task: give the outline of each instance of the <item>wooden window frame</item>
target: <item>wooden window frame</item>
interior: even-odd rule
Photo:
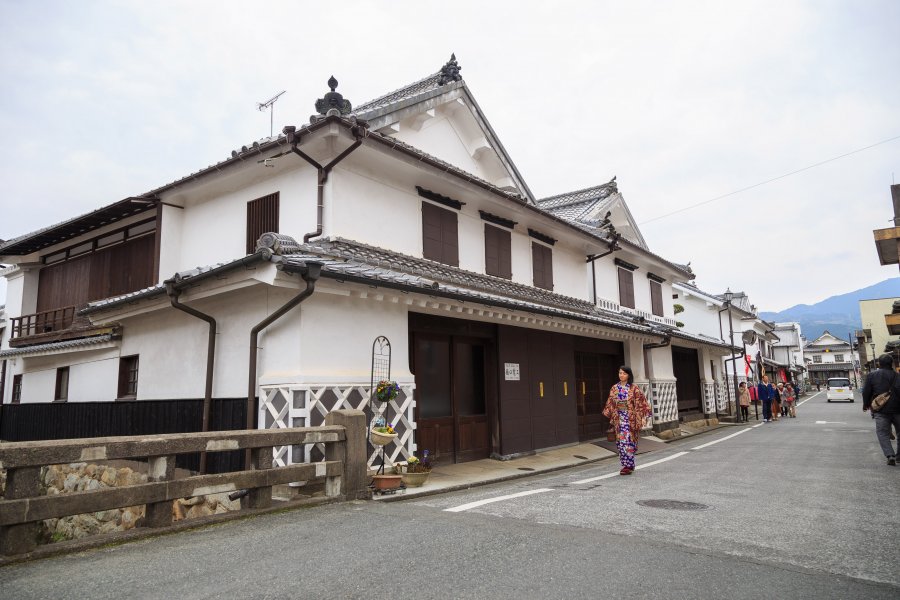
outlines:
[[[142,220],[104,233],[88,240],[67,247],[42,256],[40,261],[46,265],[60,263],[105,249],[109,247],[156,233],[156,217]],[[98,242],[120,234],[122,238],[102,245]],[[136,233],[131,233],[131,230],[146,227],[151,224],[152,226]],[[89,248],[83,247],[90,244]]]
[[[489,275],[495,276],[510,280],[512,279],[511,262],[511,231],[485,223],[484,229],[485,239],[485,273]]]
[[[617,266],[618,271],[617,275],[619,288],[619,302],[620,306],[635,309],[636,307],[634,289],[634,275],[633,271],[622,266]]]
[[[56,379],[54,395],[54,402],[67,402],[69,393],[70,371],[69,366],[56,368]]]
[[[120,356],[117,389],[117,399],[135,399],[137,395],[139,372],[139,355]]]
[[[450,266],[459,267],[458,214],[456,211],[447,209],[432,203],[422,201],[422,241],[423,257]]]
[[[279,233],[280,213],[280,191],[272,193],[247,202],[246,233],[246,254],[253,254],[256,250],[256,241],[265,233]]]
[[[552,248],[536,242],[532,242],[532,256],[533,286],[553,292],[554,287],[553,280],[553,275]]]
[[[22,373],[13,375],[11,395],[11,404],[20,404],[23,384],[22,382],[23,378]]]
[[[651,305],[651,311],[654,316],[664,317],[664,312],[662,298],[662,285],[659,281],[649,280]]]

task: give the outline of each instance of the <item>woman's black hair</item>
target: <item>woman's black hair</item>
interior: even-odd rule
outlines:
[[[633,383],[634,379],[633,373],[630,367],[623,365],[619,367],[619,370],[624,371],[628,376],[628,382],[629,384]]]
[[[748,385],[745,383],[747,382],[740,382],[739,387],[744,386]]]

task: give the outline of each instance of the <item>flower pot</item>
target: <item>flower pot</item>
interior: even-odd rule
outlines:
[[[396,433],[390,434],[378,432],[371,430],[370,433],[370,439],[373,445],[379,446],[383,446],[388,444],[398,436]]]
[[[377,475],[373,476],[374,489],[377,491],[381,491],[394,490],[399,488],[401,483],[402,477],[399,475]]]
[[[430,473],[431,472],[407,473],[402,473],[402,482],[408,487],[421,487],[427,480]]]

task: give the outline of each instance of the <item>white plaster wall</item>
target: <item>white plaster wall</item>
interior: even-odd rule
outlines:
[[[118,353],[114,348],[111,352],[107,352],[101,357],[70,365],[68,398],[67,402],[108,401],[115,401],[118,391],[118,372],[119,360]]]
[[[185,209],[180,209],[169,206],[161,205],[163,213],[161,226],[158,234],[160,238],[160,249],[158,283],[170,278],[179,271],[182,264],[182,239],[184,235]]]
[[[465,115],[468,109],[461,106],[454,115],[448,118],[446,109],[437,109],[435,117],[425,121],[419,131],[409,128],[401,127],[400,131],[392,136],[483,179],[490,180],[491,173],[487,173],[480,163],[471,156],[465,145],[469,140],[470,135],[463,124],[455,122],[467,117],[473,119],[471,114]]]
[[[290,235],[301,240],[304,234],[316,228],[316,207],[317,187],[314,169],[298,167],[275,174],[266,180],[250,182],[233,190],[221,191],[210,188],[205,193],[202,189],[192,196],[183,212],[180,239],[171,245],[174,250],[166,249],[165,271],[161,270],[161,274],[165,279],[175,272],[237,259],[246,254],[246,223],[248,202],[276,192],[280,192],[279,213],[279,232]],[[176,261],[169,255],[175,252],[179,254]],[[278,160],[293,160],[292,156],[285,156]],[[171,235],[179,235],[176,230]]]
[[[391,377],[396,380],[413,379],[409,369],[408,326],[408,306],[398,302],[379,300],[380,294],[372,290],[370,299],[348,296],[349,287],[339,285],[322,292],[318,291],[303,304],[304,311],[300,319],[300,339],[304,340],[296,367],[300,372],[299,381],[340,382],[369,381],[371,371],[372,345],[376,337],[383,335],[389,339],[391,346]],[[266,383],[279,383],[267,369],[265,375]]]
[[[598,298],[603,298],[619,304],[619,293],[617,268],[613,262],[615,254],[594,261],[596,272],[596,276],[597,294]]]
[[[701,333],[716,338],[720,337],[718,307],[714,305],[710,306],[705,300],[681,292],[678,302],[686,309],[674,317],[685,324],[684,330],[693,333]],[[722,312],[722,326],[727,338],[728,317],[726,312]],[[736,331],[736,340],[740,333]]]
[[[592,299],[586,294],[585,285],[584,254],[576,252],[559,243],[552,247],[553,263],[554,292],[584,300]],[[531,255],[529,251],[529,259]]]
[[[24,373],[22,379],[22,386],[21,403],[44,403],[53,401],[55,392],[56,372],[55,368],[50,368]]]
[[[652,376],[654,379],[673,380],[674,376],[672,356],[672,351],[670,346],[665,347],[650,349],[650,362],[652,366]]]

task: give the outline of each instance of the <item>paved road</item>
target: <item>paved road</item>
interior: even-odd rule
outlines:
[[[809,399],[798,410],[799,417],[756,427],[735,427],[669,444],[664,451],[638,456],[640,469],[631,477],[617,477],[618,464],[608,461],[552,474],[449,494],[389,503],[359,502],[265,516],[176,535],[0,569],[0,598],[390,598],[841,598],[900,598],[900,494],[900,468],[886,466],[877,445],[870,416],[861,412],[861,404],[826,404],[822,393]],[[705,505],[701,510],[659,509],[638,503],[649,500],[668,500]]]

